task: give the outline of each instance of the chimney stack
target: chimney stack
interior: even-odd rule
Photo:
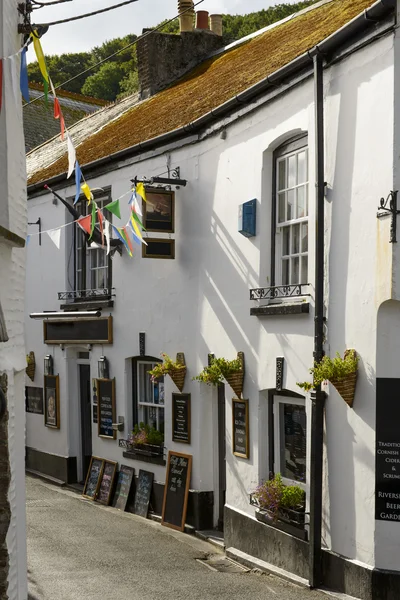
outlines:
[[[193,32],[194,8],[193,0],[178,0],[178,11],[181,16],[179,17],[180,27],[180,33],[185,32]],[[184,11],[187,11],[183,14],[180,14]]]
[[[211,31],[217,35],[221,37],[222,37],[223,33],[222,15],[220,14],[213,14],[210,16],[211,26]]]
[[[209,15],[208,11],[198,11],[196,14],[196,29],[207,30],[209,30]]]

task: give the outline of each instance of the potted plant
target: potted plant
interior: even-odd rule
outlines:
[[[272,479],[262,482],[250,496],[250,503],[257,507],[256,514],[256,519],[270,525],[275,525],[280,524],[280,528],[291,534],[293,528],[304,531],[305,519],[305,492],[299,485],[285,485],[282,480],[281,474],[277,473]]]
[[[164,434],[152,427],[141,422],[140,424],[135,426],[131,434],[128,439],[128,444],[129,448],[142,455],[153,456],[163,455]]]
[[[193,378],[193,379],[207,384],[216,386],[225,379],[233,389],[239,399],[241,397],[243,389],[244,373],[244,354],[239,351],[237,358],[232,360],[228,360],[224,358],[218,358],[212,357],[209,365],[202,370],[200,374]]]
[[[183,353],[178,353],[176,361],[173,361],[166,353],[162,353],[163,362],[156,364],[154,368],[149,371],[154,381],[166,375],[169,375],[181,393],[183,390],[184,382],[186,374],[186,367],[184,355]]]
[[[350,349],[345,351],[343,359],[338,352],[333,359],[325,355],[320,363],[315,363],[314,368],[310,369],[310,372],[313,376],[313,383],[307,382],[297,383],[298,386],[306,391],[313,389],[324,381],[327,380],[334,385],[338,392],[348,405],[352,408],[354,399],[359,359],[354,349]]]

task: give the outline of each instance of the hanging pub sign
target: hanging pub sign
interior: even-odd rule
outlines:
[[[248,400],[242,400],[232,399],[232,430],[233,450],[233,454],[239,457],[249,459],[249,421]]]
[[[53,344],[109,344],[113,344],[113,323],[112,316],[106,317],[83,319],[68,319],[45,321],[43,322],[44,332],[44,344]]]
[[[162,525],[175,529],[179,531],[184,531],[186,517],[192,465],[192,456],[171,451],[169,451],[168,458],[166,479],[164,491],[164,497],[162,513]]]
[[[25,390],[26,412],[29,413],[43,415],[44,411],[43,406],[43,388],[26,386]]]
[[[59,386],[59,375],[44,375],[44,418],[45,426],[50,428],[59,429],[60,427],[60,409]]]
[[[114,379],[97,379],[97,396],[98,402],[97,407],[98,429],[98,435],[103,438],[116,439],[116,431],[113,430],[113,425],[116,421],[115,381],[115,377]]]
[[[172,423],[173,429],[172,438],[174,442],[190,444],[191,442],[191,394],[180,394],[172,393]]]
[[[104,464],[98,487],[98,491],[96,495],[95,500],[102,504],[107,506],[110,504],[114,486],[114,482],[116,474],[117,467],[117,463],[113,461],[104,460]]]
[[[174,192],[162,189],[152,189],[146,188],[146,200],[148,201],[142,203],[143,217],[143,224],[146,230],[150,232],[155,232],[174,233],[175,196]]]
[[[153,485],[154,474],[151,472],[143,470],[139,470],[139,476],[136,491],[134,503],[134,508],[133,513],[146,518],[147,518],[148,514],[149,507],[151,494]]]
[[[104,460],[95,456],[92,456],[85,483],[84,489],[82,495],[86,498],[93,500],[95,499],[98,491],[104,466]]]
[[[135,470],[131,467],[121,464],[117,479],[116,487],[114,496],[113,507],[125,511],[130,497],[133,483]]]

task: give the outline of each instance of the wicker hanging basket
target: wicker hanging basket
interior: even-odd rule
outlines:
[[[235,373],[230,374],[225,376],[226,380],[237,396],[240,400],[243,391],[244,377],[244,352],[238,352],[237,358],[241,361],[242,367],[240,371]]]
[[[184,353],[178,353],[176,362],[181,365],[183,365],[183,368],[172,369],[169,374],[171,378],[181,393],[182,393],[184,385],[185,378],[187,370],[184,355]]]
[[[26,373],[31,380],[32,381],[34,381],[35,373],[35,357],[34,352],[30,352],[26,357],[27,362]]]
[[[354,401],[356,385],[357,377],[357,371],[353,372],[346,375],[346,376],[340,379],[331,379],[330,382],[336,389],[340,395],[349,407],[352,407]],[[355,350],[345,350],[344,357],[351,352],[355,354]]]

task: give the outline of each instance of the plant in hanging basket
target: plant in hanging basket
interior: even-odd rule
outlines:
[[[228,360],[224,358],[212,358],[209,365],[202,370],[200,374],[192,379],[211,385],[215,386],[223,382],[224,378],[230,385],[240,399],[243,387],[244,373],[242,353],[238,353],[238,358],[232,360]]]
[[[277,473],[272,479],[262,482],[251,495],[251,503],[267,513],[272,522],[279,520],[299,525],[304,525],[305,501],[305,493],[303,489],[296,485],[285,485],[282,480],[281,474]]]
[[[26,373],[32,381],[34,381],[35,373],[35,355],[33,351],[31,351],[26,357],[27,362]]]
[[[186,372],[186,366],[183,353],[179,353],[175,362],[166,353],[162,353],[163,362],[156,364],[154,368],[149,371],[153,381],[155,381],[168,374],[182,393]]]
[[[315,363],[314,368],[310,369],[310,372],[313,376],[313,383],[307,382],[297,383],[298,386],[306,391],[314,389],[324,381],[328,380],[334,385],[338,392],[350,407],[353,405],[357,376],[359,357],[354,349],[350,349],[345,351],[343,359],[338,352],[333,359],[325,355],[320,363]]]

